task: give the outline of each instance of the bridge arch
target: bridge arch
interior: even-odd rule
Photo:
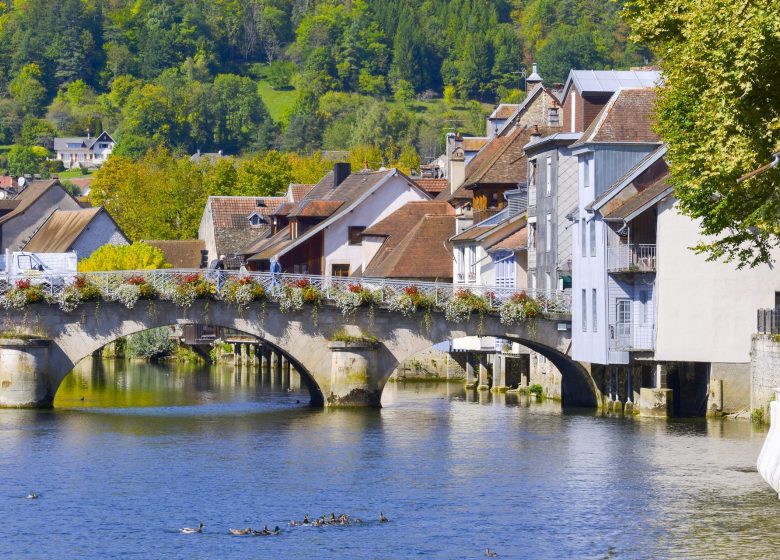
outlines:
[[[35,397],[19,405],[50,406],[57,389],[64,378],[80,360],[118,338],[156,327],[197,323],[221,326],[253,335],[279,351],[300,372],[315,405],[360,405],[379,406],[383,387],[398,364],[441,341],[477,335],[492,336],[517,342],[547,357],[563,373],[563,406],[596,406],[597,388],[587,370],[566,355],[570,345],[568,331],[558,330],[558,321],[544,318],[509,327],[501,324],[497,316],[472,317],[464,323],[446,322],[442,313],[434,312],[429,328],[424,327],[421,316],[406,317],[380,308],[371,315],[362,310],[346,317],[334,306],[322,305],[316,322],[310,308],[283,314],[275,304],[255,304],[244,310],[223,302],[197,300],[191,308],[183,309],[168,301],[139,301],[132,310],[117,303],[86,304],[72,313],[64,313],[55,305],[32,305],[26,313],[25,323],[48,334],[51,340],[45,382],[39,383]],[[369,350],[372,354],[371,369],[356,376],[335,367],[332,338],[335,331],[344,331],[356,337],[370,333],[378,341]],[[6,310],[6,323],[19,319]],[[0,386],[0,402],[6,402]]]

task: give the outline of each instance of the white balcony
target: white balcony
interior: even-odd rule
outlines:
[[[607,268],[609,272],[654,272],[656,269],[656,244],[625,244],[623,245],[608,246],[607,251]]]
[[[615,323],[609,325],[610,350],[623,351],[650,351],[654,350],[655,335],[655,324],[650,324]]]

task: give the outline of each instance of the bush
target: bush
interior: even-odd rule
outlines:
[[[535,385],[531,385],[529,389],[529,393],[535,395],[537,398],[542,396],[543,394],[543,387],[539,384],[533,384]]]
[[[167,327],[160,327],[162,328],[151,329],[131,335],[127,338],[127,352],[132,357],[148,359],[156,359],[165,356],[170,355],[173,350],[174,346],[173,342],[170,337],[171,330]]]
[[[81,260],[77,265],[80,272],[123,270],[138,270],[171,268],[164,254],[160,249],[141,242],[136,242],[130,245],[105,245],[96,250],[90,257]]]

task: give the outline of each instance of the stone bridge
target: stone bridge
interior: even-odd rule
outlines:
[[[384,385],[398,364],[441,342],[474,335],[493,336],[515,341],[547,357],[562,374],[562,399],[565,406],[596,406],[598,391],[587,369],[569,358],[571,331],[559,329],[556,313],[567,312],[569,303],[564,293],[531,293],[543,314],[512,327],[501,324],[496,310],[514,296],[514,290],[475,286],[464,292],[451,284],[405,282],[385,279],[324,277],[259,273],[248,274],[168,269],[164,270],[87,273],[68,278],[40,275],[16,279],[0,278],[0,319],[4,336],[0,341],[0,406],[50,406],[63,379],[80,360],[113,341],[144,330],[171,325],[204,324],[234,329],[259,338],[295,366],[315,405],[341,406],[379,406]],[[462,301],[463,295],[494,311],[481,316],[474,313],[462,323],[448,322],[440,309]],[[433,307],[427,326],[420,311],[409,317],[388,309],[412,292]],[[319,312],[302,300],[293,305],[294,294],[315,294]],[[333,342],[336,331],[346,331],[349,342]],[[18,331],[37,334],[16,340],[7,335]],[[367,298],[370,307],[355,307],[354,297]]]
[[[440,342],[473,335],[495,336],[518,342],[550,359],[562,373],[564,406],[596,406],[596,387],[587,370],[567,356],[570,344],[569,331],[558,331],[558,321],[541,317],[518,326],[506,327],[496,315],[474,316],[462,325],[446,321],[442,313],[434,312],[429,330],[423,324],[421,316],[408,317],[378,308],[371,317],[363,308],[346,317],[335,306],[321,305],[316,323],[308,306],[299,311],[282,313],[277,304],[253,305],[243,310],[223,302],[198,300],[188,310],[166,301],[149,302],[141,300],[131,310],[116,302],[87,303],[68,314],[55,305],[33,304],[24,312],[4,311],[5,325],[16,322],[34,326],[37,332],[46,333],[46,338],[21,340],[7,339],[0,343],[0,406],[51,407],[60,383],[80,360],[119,338],[152,328],[171,325],[206,324],[230,328],[256,336],[285,356],[299,372],[314,405],[378,406],[385,383],[399,363]],[[329,340],[338,329],[357,337],[369,332],[378,341],[335,343]]]

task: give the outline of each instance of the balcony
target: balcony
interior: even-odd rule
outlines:
[[[621,351],[654,351],[654,324],[642,325],[627,323],[609,324],[609,344],[610,350]]]
[[[623,245],[608,246],[607,251],[607,271],[615,273],[656,272],[656,244],[625,244]]]

